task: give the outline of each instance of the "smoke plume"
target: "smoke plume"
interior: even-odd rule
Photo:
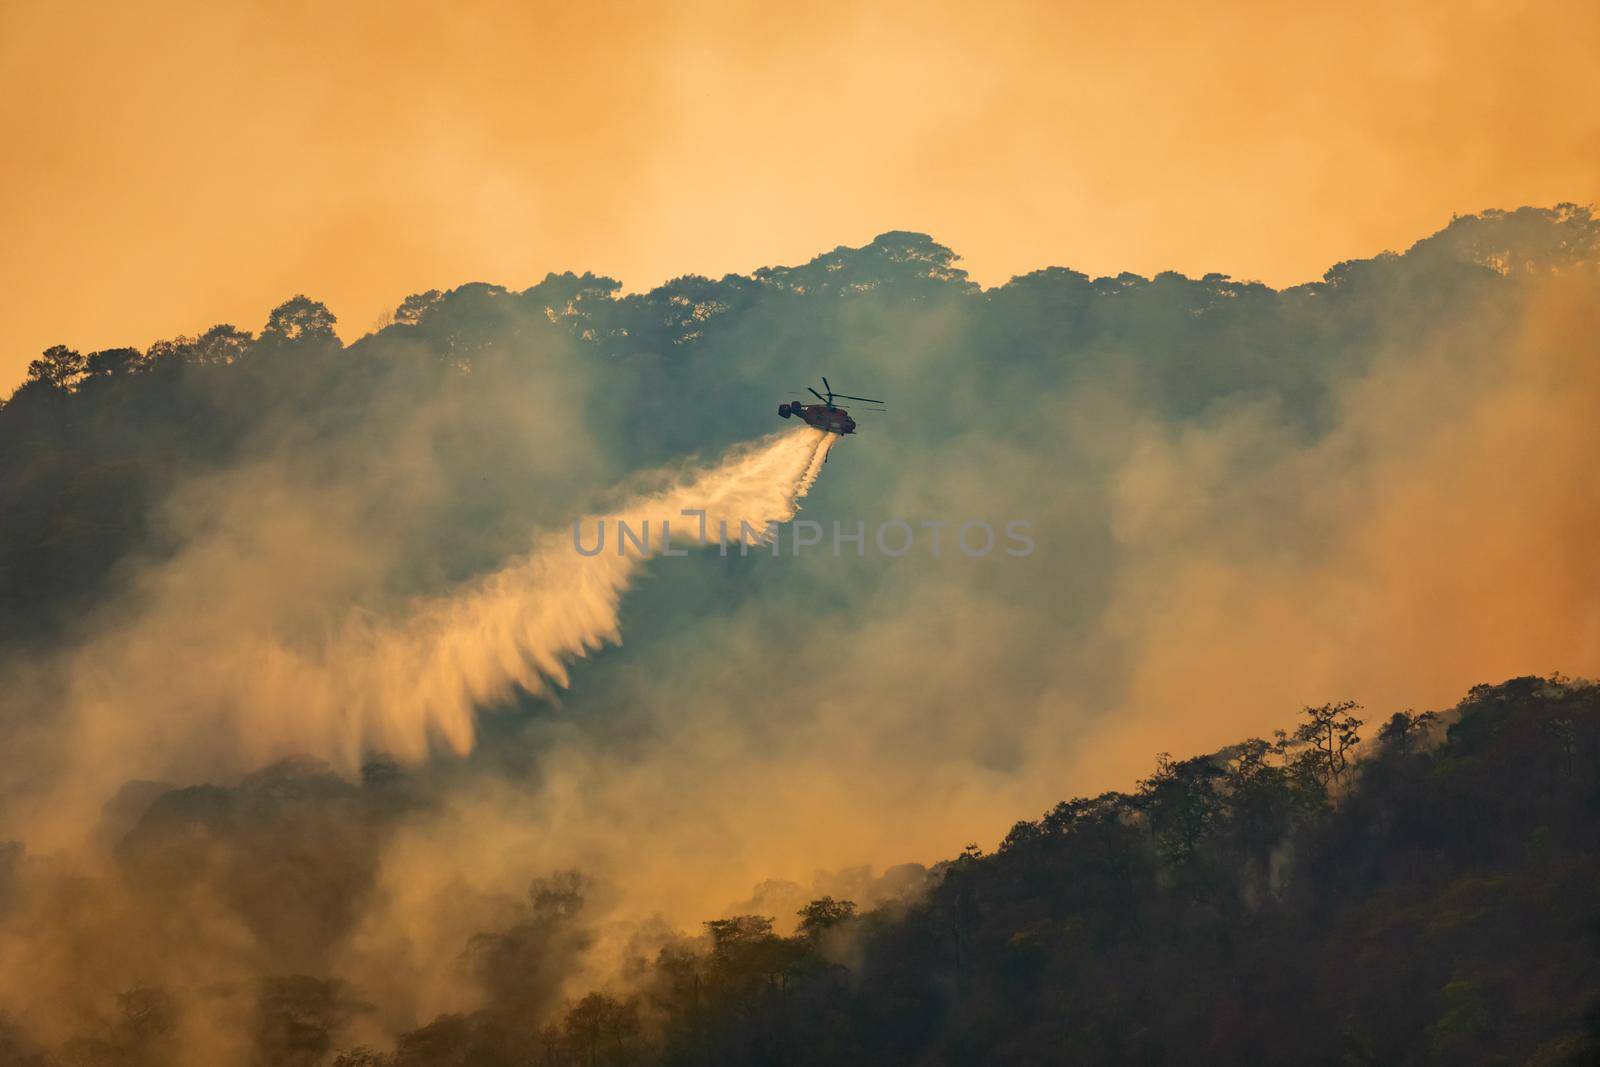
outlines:
[[[279,619],[194,611],[194,579],[213,577],[195,561],[249,550],[224,533],[193,546],[145,580],[146,598],[139,613],[74,655],[67,699],[75,720],[74,771],[51,810],[76,815],[74,801],[105,797],[126,778],[192,777],[197,766],[243,770],[294,754],[318,757],[349,773],[375,752],[415,764],[439,747],[463,755],[474,747],[477,714],[523,692],[547,697],[568,682],[568,662],[621,639],[617,605],[640,567],[650,557],[696,544],[743,545],[792,517],[819,474],[835,435],[803,427],[732,449],[718,461],[702,468],[642,475],[634,482],[646,484],[614,509],[538,535],[531,551],[458,590],[415,601],[391,618],[360,609],[287,634]],[[157,709],[158,720],[127,714],[130,706]],[[182,649],[183,665],[171,664],[175,648]],[[605,544],[596,552],[593,539],[603,532]],[[143,698],[159,686],[159,702]]]

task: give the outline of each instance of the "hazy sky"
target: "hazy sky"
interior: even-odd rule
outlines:
[[[271,305],[300,290],[330,303],[349,339],[411,292],[479,279],[526,286],[550,270],[594,268],[643,289],[686,271],[713,275],[792,261],[893,228],[926,230],[956,249],[983,284],[1052,263],[1092,272],[1221,271],[1284,285],[1314,278],[1335,261],[1408,245],[1457,213],[1600,196],[1600,4],[1320,5],[1309,13],[1273,4],[820,4],[812,5],[455,3],[102,5],[0,0],[0,225],[5,306],[0,314],[0,393],[44,345],[142,344],[224,320],[257,330]]]

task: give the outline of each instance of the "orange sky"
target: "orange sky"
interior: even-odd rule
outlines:
[[[85,4],[0,0],[0,172],[1,394],[44,345],[140,344],[226,320],[256,330],[273,304],[299,290],[329,302],[352,338],[410,292],[480,279],[525,286],[552,269],[595,268],[640,289],[685,272],[716,274],[794,260],[892,228],[924,229],[955,248],[986,285],[1049,263],[1090,271],[1219,270],[1281,284],[1311,279],[1335,261],[1408,244],[1459,212],[1600,197],[1600,4],[1555,4],[1319,5],[1308,15],[1279,4],[979,4],[614,5],[476,2],[417,4]]]

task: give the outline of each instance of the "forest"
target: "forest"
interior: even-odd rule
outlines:
[[[521,922],[478,939],[470,949],[493,997],[472,1016],[447,1015],[401,1037],[392,1057],[351,1049],[334,1060],[341,1065],[525,1064],[1232,1063],[1594,1063],[1600,1056],[1600,693],[1594,684],[1530,677],[1475,689],[1444,715],[1398,711],[1369,730],[1349,702],[1308,708],[1293,729],[1180,761],[1164,754],[1136,791],[1065,800],[1036,820],[1018,822],[991,855],[975,845],[933,869],[916,893],[867,911],[828,896],[804,904],[793,936],[777,936],[771,916],[741,915],[706,921],[703,934],[638,962],[637,990],[623,997],[591,992],[546,1026],[532,1027],[520,984],[583,906],[578,877],[534,883]],[[293,1041],[287,1018],[277,1037]]]
[[[482,282],[414,294],[362,333],[307,295],[287,298],[256,329],[224,324],[133,348],[45,350],[0,410],[0,1065],[423,1065],[1140,1063],[1573,1064],[1600,1062],[1600,690],[1595,685],[1594,451],[1600,441],[1600,219],[1569,204],[1462,216],[1405,250],[1337,264],[1319,281],[1280,290],[1221,274],[1092,277],[1056,266],[983,289],[931,235],[902,231],[746,275],[683,277],[641,293],[594,273],[552,274],[521,290]],[[816,518],[1027,518],[1040,549],[1025,559],[696,556],[656,567],[620,600],[619,635],[557,670],[557,692],[483,700],[471,751],[318,750],[295,714],[248,719],[226,698],[260,643],[333,655],[339,636],[496,573],[531,537],[784,425],[775,409],[819,378],[889,404],[835,449],[805,506]]]
[[[1529,677],[1477,688],[1445,713],[1401,711],[1371,723],[1349,702],[1308,708],[1292,728],[1190,759],[1163,756],[1134,792],[1075,798],[1014,826],[992,853],[975,845],[926,871],[903,872],[895,897],[869,909],[827,896],[803,904],[791,935],[776,934],[773,915],[734,914],[673,937],[652,956],[632,958],[612,988],[569,997],[552,1013],[551,988],[589,936],[585,877],[574,870],[535,879],[506,926],[472,935],[460,955],[486,996],[477,1011],[445,1014],[399,1036],[393,1052],[340,1045],[351,1020],[373,1009],[348,982],[310,975],[262,976],[254,986],[253,1057],[259,1063],[369,1067],[454,1065],[1140,1063],[1595,1063],[1600,1043],[1600,686],[1570,679]],[[254,898],[244,854],[263,841],[294,839],[302,853],[274,858],[279,890],[297,885],[294,869],[361,845],[361,826],[409,786],[395,768],[372,765],[358,786],[303,767],[278,767],[231,791],[191,789],[160,797],[119,847],[131,877],[167,878],[161,899],[183,902],[183,880],[208,861],[186,823],[233,828],[235,904],[266,922],[300,922],[313,901]],[[171,1063],[179,1014],[207,1008],[159,986],[125,989],[104,1028],[69,1041],[54,1055],[30,1046],[14,1026],[3,1033],[7,1064],[137,1064]]]
[[[327,306],[300,295],[273,309],[258,333],[228,323],[154,344],[82,353],[62,344],[42,352],[0,412],[5,530],[0,542],[0,634],[12,642],[46,639],[91,604],[129,553],[163,551],[156,506],[175,485],[212,471],[292,449],[323,457],[332,445],[375,434],[392,455],[406,431],[428,432],[434,460],[458,485],[439,506],[426,549],[449,574],[469,573],[495,550],[481,529],[474,545],[462,526],[526,519],[485,502],[516,497],[507,487],[535,482],[552,510],[590,480],[771,431],[778,400],[833,367],[836,381],[861,380],[894,395],[896,448],[907,452],[989,431],[1026,446],[1044,444],[1035,414],[1102,376],[1125,382],[1159,416],[1190,420],[1244,397],[1271,397],[1296,436],[1325,430],[1333,385],[1389,348],[1439,334],[1480,345],[1510,329],[1534,279],[1565,270],[1591,276],[1600,244],[1600,224],[1587,207],[1564,205],[1462,217],[1406,252],[1338,264],[1321,281],[1280,291],[1220,274],[1090,277],[1065,268],[1047,268],[986,291],[968,281],[954,253],[923,234],[890,231],[862,248],[839,248],[801,266],[764,268],[745,276],[679,278],[647,293],[619,296],[620,282],[591,274],[553,274],[521,292],[482,282],[407,296],[383,325],[345,346]],[[594,446],[557,478],[503,446],[529,420],[550,424]],[[428,427],[409,426],[426,397],[450,402],[427,411]],[[506,394],[533,397],[529,410],[507,410]]]

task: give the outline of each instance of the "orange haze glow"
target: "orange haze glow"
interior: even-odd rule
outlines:
[[[190,3],[100,5],[10,0],[0,8],[0,220],[6,312],[0,319],[0,393],[45,345],[141,344],[224,321],[257,330],[271,305],[300,290],[329,303],[354,338],[408,293],[480,279],[521,287],[556,269],[596,269],[640,290],[687,271],[712,275],[792,261],[893,228],[923,229],[958,250],[983,284],[1052,263],[1096,273],[1218,270],[1279,285],[1313,279],[1334,262],[1405,244],[1462,212],[1600,197],[1600,8],[1593,4],[1343,4],[1287,18],[1277,5],[823,5],[774,8],[708,3],[670,5]]]

